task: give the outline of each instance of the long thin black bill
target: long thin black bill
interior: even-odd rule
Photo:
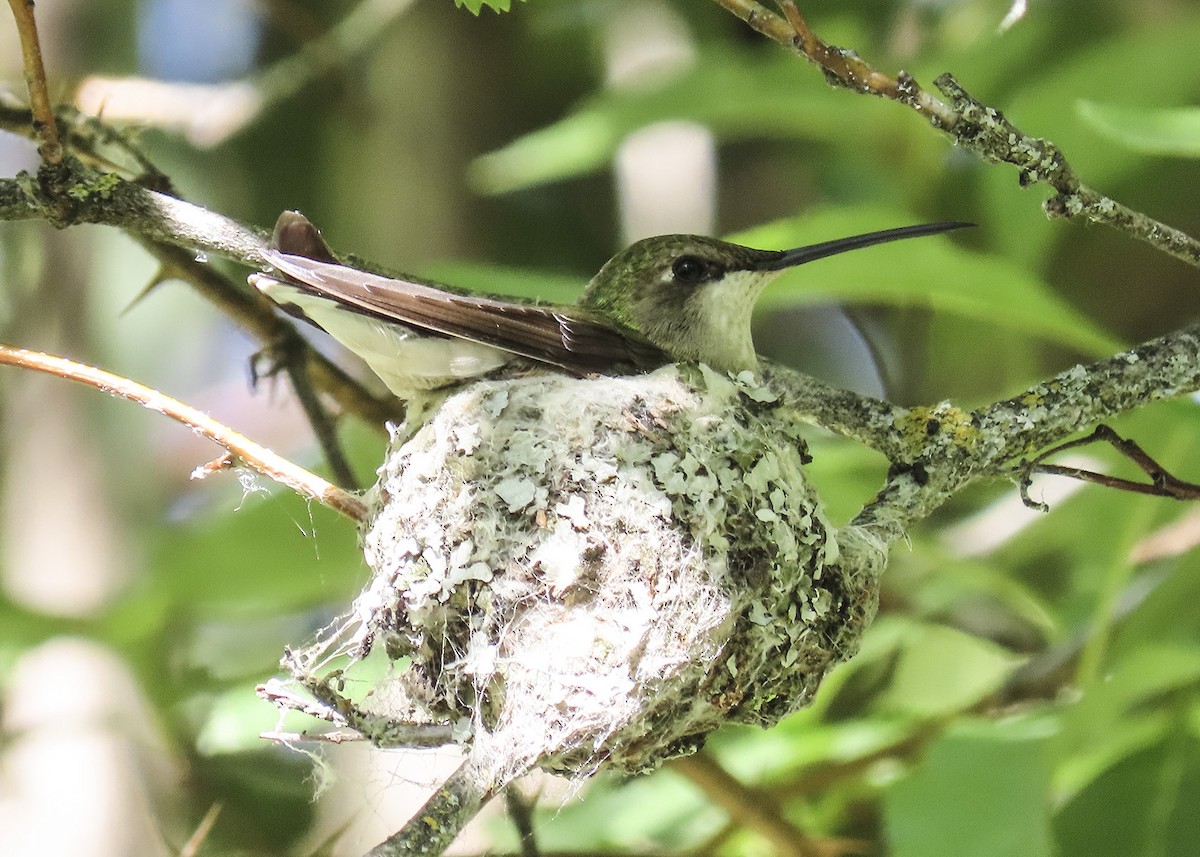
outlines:
[[[780,270],[849,251],[892,241],[941,233],[976,225],[966,222],[950,221],[909,226],[873,232],[829,241],[784,251],[780,258],[765,266],[765,270]]]

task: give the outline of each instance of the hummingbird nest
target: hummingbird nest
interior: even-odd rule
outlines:
[[[641,771],[701,746],[706,735],[728,721],[767,726],[810,702],[827,670],[851,656],[875,611],[885,546],[858,528],[832,528],[803,472],[808,458],[799,415],[750,372],[730,377],[699,366],[670,366],[645,376],[583,379],[551,373],[474,383],[451,395],[424,427],[389,451],[371,495],[372,515],[361,540],[373,578],[346,618],[312,648],[289,656],[289,666],[330,717],[381,745],[458,743],[504,757],[501,766],[514,775],[536,765],[566,775],[588,775],[602,765],[626,772]],[[363,657],[386,657],[365,692],[348,693]]]

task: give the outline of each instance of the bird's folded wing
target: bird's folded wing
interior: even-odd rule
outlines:
[[[671,362],[671,357],[635,333],[592,318],[575,308],[528,305],[471,296],[457,295],[422,283],[384,277],[340,265],[270,250],[263,252],[267,261],[290,282],[350,309],[418,329],[475,341],[582,374],[631,372],[653,368]]]

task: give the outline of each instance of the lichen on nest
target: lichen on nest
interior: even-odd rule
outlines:
[[[334,636],[295,661],[301,678],[336,648],[360,658],[373,648],[402,664],[357,703],[338,702],[387,733],[415,720],[454,725],[459,739],[503,748],[515,770],[535,764],[562,773],[589,774],[601,764],[636,772],[698,747],[705,735],[727,721],[768,725],[809,702],[828,668],[852,655],[875,608],[885,547],[854,528],[832,529],[802,470],[808,459],[799,415],[750,372],[732,378],[699,366],[671,366],[637,377],[581,379],[549,374],[475,383],[451,396],[424,427],[389,452],[372,493],[373,512],[362,541],[374,577]]]

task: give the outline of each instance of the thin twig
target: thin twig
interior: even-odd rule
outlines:
[[[984,477],[1011,477],[1013,462],[1116,415],[1143,407],[1155,401],[1182,396],[1200,389],[1200,325],[1193,325],[1087,366],[1074,366],[1010,399],[967,412],[949,403],[896,410],[891,422],[860,432],[875,439],[892,464],[884,487],[852,521],[886,544],[905,538],[910,528],[971,482]],[[886,412],[867,411],[863,418],[873,423],[886,418]]]
[[[1136,442],[1122,437],[1107,425],[1101,423],[1087,436],[1071,440],[1044,451],[1036,457],[1018,466],[1021,499],[1026,506],[1042,511],[1048,511],[1048,505],[1033,500],[1028,493],[1032,475],[1036,473],[1062,476],[1131,492],[1186,501],[1200,500],[1200,486],[1177,478],[1145,452]],[[1150,483],[1138,482],[1071,466],[1047,464],[1046,459],[1064,451],[1095,443],[1107,443],[1139,468],[1151,479]]]
[[[314,387],[328,394],[343,412],[354,414],[381,429],[386,422],[402,419],[405,407],[397,398],[376,396],[308,344],[267,299],[209,265],[207,250],[254,265],[260,263],[266,235],[229,219],[110,172],[92,170],[70,157],[53,170],[44,170],[36,182],[21,177],[0,180],[0,219],[43,218],[59,227],[85,222],[99,222],[124,228],[161,262],[162,270],[156,281],[174,277],[182,279],[269,348],[281,348],[293,356],[288,365],[293,383],[337,480],[347,487],[354,487],[354,478]],[[140,179],[160,187],[169,187],[171,182],[130,144],[125,150],[142,172]],[[85,122],[92,132],[81,136],[82,142],[97,140],[104,126],[97,122]]]
[[[540,857],[533,820],[533,811],[536,804],[536,795],[528,797],[522,792],[518,783],[509,783],[504,792],[506,811],[519,837],[521,857]]]
[[[685,777],[704,792],[708,797],[723,808],[737,823],[764,836],[772,845],[775,852],[786,857],[816,857],[818,850],[805,834],[785,819],[779,806],[765,794],[742,784],[703,751],[689,756],[679,757],[670,763],[671,768]]]
[[[796,34],[789,22],[754,0],[715,0],[718,4],[738,17],[754,30],[785,46],[791,46]]]
[[[1085,366],[1075,366],[1008,399],[980,408],[970,416],[982,434],[1002,440],[980,464],[989,475],[1006,476],[1006,463],[1055,443],[1101,421],[1157,401],[1186,395],[1200,389],[1200,325],[1191,325],[1168,335],[1149,341],[1130,350]]]
[[[292,683],[273,678],[255,688],[258,696],[282,709],[296,711],[339,727],[334,731],[316,734],[268,732],[261,736],[277,740],[311,740],[341,743],[348,741],[369,740],[375,746],[383,748],[443,748],[454,743],[453,728],[451,724],[388,721],[382,729],[369,715],[364,716],[319,680],[303,682],[303,692],[295,689]]]
[[[794,2],[790,0],[780,0],[778,4],[793,32],[792,44],[797,51],[824,70],[829,81],[862,92],[867,92],[891,99],[898,99],[900,86],[897,79],[876,70],[863,61],[852,52],[831,46],[816,36],[803,18]]]
[[[297,355],[287,357],[284,366],[296,397],[302,408],[327,461],[334,477],[341,486],[350,490],[359,490],[360,486],[338,438],[336,420],[328,411],[311,382],[305,369],[307,349],[306,345]]]
[[[50,166],[57,166],[63,160],[63,151],[59,138],[53,109],[49,94],[32,0],[8,0],[14,16],[22,48],[24,75],[29,92],[32,115],[32,124],[39,143],[38,150],[43,162]]]
[[[63,148],[93,168],[130,175],[139,185],[165,193],[173,193],[172,185],[168,177],[153,164],[128,133],[103,122],[99,118],[87,115],[68,105],[60,104],[55,107],[58,131]],[[29,107],[23,104],[7,103],[0,99],[0,130],[36,141],[37,136],[33,129],[33,114]]]
[[[366,521],[367,507],[355,496],[303,469],[267,448],[253,442],[205,414],[162,393],[130,380],[85,364],[38,352],[0,344],[0,363],[39,371],[81,383],[140,404],[184,424],[228,450],[242,464],[308,498],[328,506],[358,523]]]
[[[250,365],[253,384],[257,385],[264,375],[259,370],[260,361],[266,365],[265,375],[269,377],[281,371],[286,373],[298,401],[302,408],[338,484],[349,490],[359,490],[359,485],[337,435],[337,422],[335,416],[329,412],[310,379],[307,370],[308,356],[312,348],[297,334],[279,340],[277,347],[268,348],[251,358]]]
[[[207,839],[221,812],[223,806],[219,803],[213,803],[205,814],[188,840],[178,852],[178,857],[195,857],[203,843]]]
[[[278,313],[273,304],[259,293],[242,287],[242,281],[228,277],[206,262],[198,261],[195,251],[163,242],[138,240],[174,276],[185,282],[268,348],[283,348],[296,355],[297,364],[303,366],[303,377],[308,383],[329,395],[343,412],[354,414],[368,424],[381,427],[388,421],[399,421],[404,415],[404,404],[392,396],[376,396],[337,365],[309,345],[289,322]]]

